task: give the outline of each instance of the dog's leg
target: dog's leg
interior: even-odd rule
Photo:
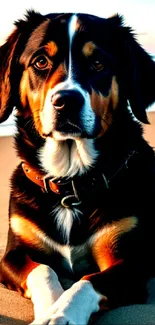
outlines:
[[[131,304],[144,303],[147,297],[147,293],[146,284],[148,279],[148,275],[147,270],[144,265],[133,264],[132,262],[125,263],[122,259],[104,271],[93,274],[88,275],[83,277],[82,280],[86,280],[90,281],[94,288],[96,290],[106,295],[108,299],[108,306],[111,310],[111,308],[115,308],[122,305],[127,305]]]
[[[31,271],[27,277],[26,283],[27,289],[27,295],[32,301],[34,305],[34,311],[35,319],[39,318],[47,312],[48,308],[52,306],[56,300],[60,297],[64,290],[63,289],[54,270],[49,267],[50,266],[40,264],[36,268]]]
[[[31,260],[29,256],[25,255],[24,250],[18,248],[15,249],[6,253],[1,263],[1,270],[3,281],[10,289],[14,289],[16,290],[26,297],[31,299],[34,305],[34,314],[37,319],[46,313],[47,311],[60,296],[63,292],[62,287],[55,272],[48,266],[36,263]]]
[[[95,290],[92,285],[89,281],[81,280],[83,281],[79,281],[72,285],[72,287],[64,292],[61,296],[55,303],[48,311],[47,316],[36,320],[30,325],[36,325],[40,324],[49,325],[86,325],[91,315],[99,310],[99,304],[102,299],[106,305],[107,297],[103,296],[96,291]]]
[[[66,290],[48,311],[47,316],[44,318],[35,321],[31,324],[58,325],[71,325],[75,324],[84,325],[88,324],[88,322],[92,314],[96,312],[101,308],[102,310],[130,303],[144,303],[146,296],[146,290],[145,286],[146,280],[144,271],[134,267],[128,263],[128,265],[121,260],[104,271],[89,275],[84,277],[73,285],[70,289]]]

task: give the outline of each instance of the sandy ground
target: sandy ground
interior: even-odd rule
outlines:
[[[19,161],[16,156],[15,150],[13,147],[13,138],[11,137],[0,137],[0,158],[1,156],[0,163],[0,253],[3,251],[6,245],[7,232],[8,228],[8,212],[9,192],[9,181],[11,174],[18,162]],[[149,125],[145,126],[144,131],[144,135],[145,137],[154,148],[155,146],[155,113],[150,113],[149,115],[149,119],[151,123],[151,125]]]

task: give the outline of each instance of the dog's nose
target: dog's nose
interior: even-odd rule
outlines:
[[[75,90],[62,90],[56,93],[52,96],[52,104],[56,110],[60,111],[66,109],[75,108],[73,109],[78,109],[82,108],[83,104],[84,104],[84,100],[83,96],[79,91]]]
[[[65,100],[63,96],[62,97],[60,93],[56,93],[53,97],[52,95],[52,103],[54,107],[56,110],[60,110],[64,108],[65,106]]]

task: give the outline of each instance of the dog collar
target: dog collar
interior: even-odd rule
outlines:
[[[37,185],[40,186],[42,191],[46,193],[53,192],[61,196],[61,204],[65,207],[76,206],[80,204],[84,197],[90,197],[90,193],[94,194],[96,190],[99,186],[107,189],[109,188],[108,181],[103,173],[99,173],[89,172],[87,175],[77,176],[71,179],[65,178],[54,178],[48,175],[43,175],[45,174],[40,173],[26,162],[22,162],[21,166],[27,178]]]
[[[56,194],[61,196],[61,203],[63,206],[68,208],[72,206],[76,206],[80,204],[84,198],[90,199],[96,193],[98,189],[109,189],[110,183],[119,175],[121,171],[129,168],[128,164],[131,159],[138,151],[132,150],[123,163],[109,179],[105,176],[103,172],[99,171],[91,171],[81,176],[76,176],[73,178],[54,178],[46,174],[40,173],[26,162],[22,162],[21,166],[27,178],[37,185],[40,186],[42,191],[46,193],[53,192]]]

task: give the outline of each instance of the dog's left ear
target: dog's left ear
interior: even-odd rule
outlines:
[[[140,46],[135,37],[130,27],[125,27],[123,21],[124,21],[123,17],[116,16],[111,18],[111,23],[117,25],[117,38],[116,36],[117,42],[116,46],[117,46],[119,65],[119,70],[121,69],[121,76],[123,87],[130,104],[132,110],[137,119],[145,123],[149,123],[148,122],[146,114],[146,110],[155,100],[155,62],[151,58],[147,52]]]
[[[4,121],[8,118],[12,111],[14,106],[13,95],[13,87],[11,87],[11,70],[12,60],[14,56],[14,53],[19,36],[20,35],[18,29],[15,29],[9,37],[5,44],[0,47],[0,123]],[[12,79],[12,84],[16,84],[16,74],[13,81]]]

